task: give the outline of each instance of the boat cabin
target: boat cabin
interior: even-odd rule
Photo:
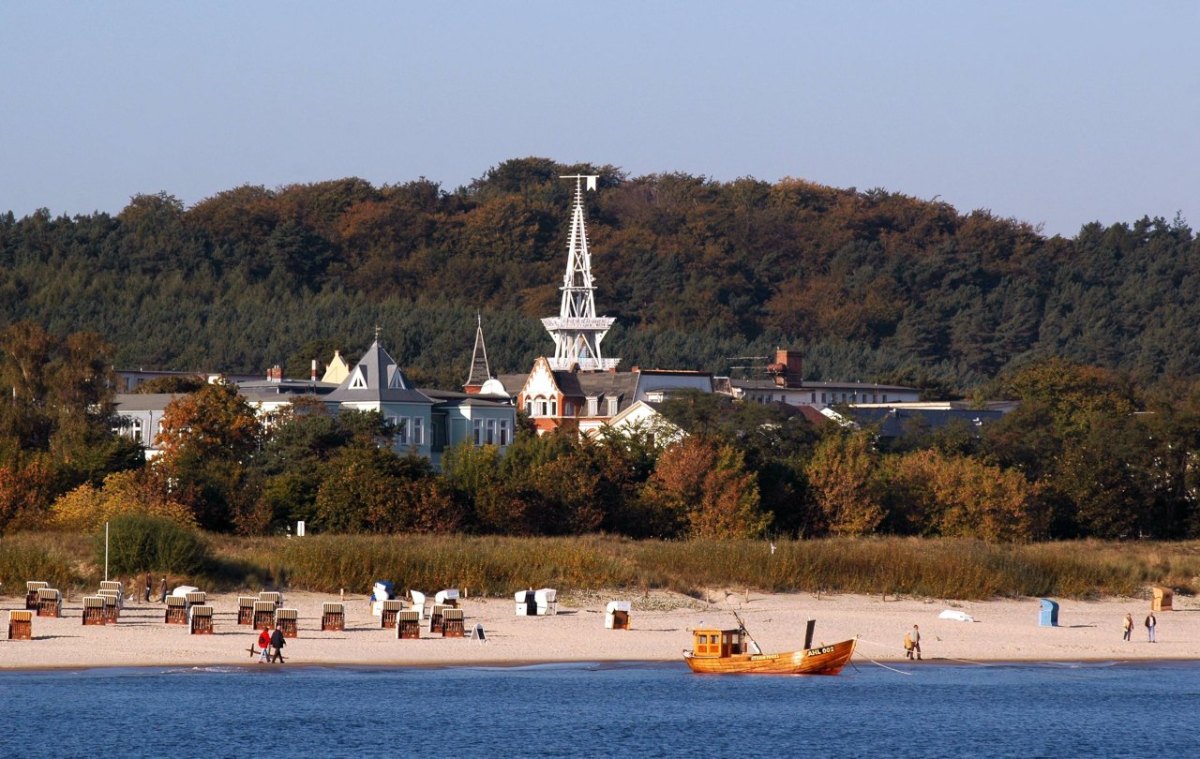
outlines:
[[[724,658],[736,655],[745,654],[747,649],[746,636],[742,630],[738,629],[727,630],[707,629],[694,629],[693,634],[693,644],[692,657],[697,658]]]

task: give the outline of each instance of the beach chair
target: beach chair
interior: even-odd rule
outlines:
[[[276,608],[282,607],[283,601],[282,593],[274,592],[264,591],[259,593],[258,600],[264,602],[270,602],[274,604]]]
[[[417,611],[419,615],[423,618],[427,616],[426,611],[426,597],[424,593],[410,589],[410,595],[412,599],[412,604],[411,609]]]
[[[535,591],[531,589],[523,591],[519,591],[514,594],[516,616],[535,616],[537,613],[537,605]]]
[[[403,608],[403,601],[399,599],[389,599],[382,602],[380,620],[381,618],[381,628],[391,628],[396,625],[397,615]]]
[[[535,591],[535,598],[537,606],[537,614],[540,616],[557,615],[556,589],[544,588],[539,590]]]
[[[397,639],[420,639],[420,614],[412,609],[398,612],[396,617]]]
[[[104,607],[103,612],[107,624],[115,624],[119,621],[120,607],[118,597],[110,592],[100,596],[104,602]]]
[[[42,617],[62,617],[62,599],[61,594],[57,589],[47,588],[40,588],[38,591],[38,601],[37,616]]]
[[[434,604],[431,609],[430,618],[430,635],[436,635],[443,634],[443,617],[444,613],[449,607],[438,604]]]
[[[298,609],[280,608],[275,611],[275,623],[281,630],[285,638],[298,638]]]
[[[184,597],[187,603],[188,608],[206,604],[207,599],[205,591],[193,591],[186,594]]]
[[[122,583],[118,581],[101,581],[99,588],[101,590],[110,590],[117,591],[118,597],[123,600],[124,590]]]
[[[238,599],[238,606],[237,625],[253,625],[254,617],[254,607],[257,597],[241,596]]]
[[[167,604],[163,621],[167,624],[177,624],[184,625],[188,624],[188,607],[186,597],[170,595],[166,600]]]
[[[203,634],[213,634],[214,630],[213,623],[213,606],[197,604],[190,607],[188,611],[190,634],[194,635]]]
[[[327,602],[322,605],[321,631],[341,631],[345,629],[345,619],[344,604],[337,602]]]
[[[435,594],[434,604],[457,608],[460,595],[458,589],[444,589]]]
[[[26,581],[27,588],[25,608],[29,610],[36,610],[38,607],[38,590],[42,588],[49,588],[48,582],[38,581]]]
[[[272,600],[256,600],[253,607],[253,618],[252,622],[254,630],[261,630],[264,626],[269,627],[273,625],[274,618],[276,607]]]
[[[463,609],[452,608],[448,608],[443,611],[442,620],[442,633],[445,638],[465,638],[464,613]]]
[[[606,610],[605,625],[606,629],[625,630],[630,629],[630,622],[631,602],[625,601],[612,601],[607,604]]]
[[[8,640],[32,640],[32,619],[35,613],[31,610],[10,610],[9,617]]]
[[[83,606],[82,615],[82,624],[86,626],[91,625],[103,625],[107,623],[107,617],[105,609],[105,599],[101,596],[87,596],[82,599]]]

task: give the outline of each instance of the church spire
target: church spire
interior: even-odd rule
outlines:
[[[491,378],[482,328],[481,316],[477,313],[477,328],[471,364],[467,381],[463,386],[465,392],[473,394],[480,392],[485,382]]]
[[[559,317],[543,318],[543,325],[554,340],[556,348],[554,357],[548,360],[554,370],[567,370],[578,364],[579,370],[592,371],[616,368],[620,359],[607,359],[602,356],[599,344],[615,320],[610,317],[596,317],[593,286],[583,206],[584,182],[588,190],[596,190],[598,175],[568,175],[559,178],[575,180],[575,190],[568,244],[568,260],[563,282]]]

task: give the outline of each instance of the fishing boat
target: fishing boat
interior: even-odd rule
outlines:
[[[762,653],[738,617],[739,627],[734,629],[693,629],[693,649],[684,653],[684,658],[692,672],[704,674],[812,674],[837,675],[850,659],[855,649],[856,638],[818,647],[811,647],[814,621],[810,620],[806,632],[805,646],[802,650],[778,653]]]

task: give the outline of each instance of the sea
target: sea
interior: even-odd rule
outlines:
[[[252,667],[138,668],[0,673],[0,755],[11,757],[426,757],[956,757],[1200,757],[1200,663],[1046,663],[969,665],[926,662],[889,666],[858,662],[837,676],[698,676],[681,664],[633,662],[426,669],[260,665]]]

